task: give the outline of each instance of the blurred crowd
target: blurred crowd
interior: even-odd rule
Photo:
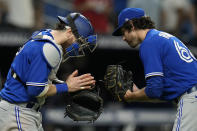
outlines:
[[[70,12],[76,11],[81,13],[85,15],[92,23],[94,27],[97,34],[110,34],[117,25],[117,16],[121,10],[127,7],[137,7],[142,8],[146,11],[146,15],[151,17],[155,22],[157,29],[169,32],[177,36],[181,39],[189,44],[194,45],[197,38],[197,0],[134,0],[58,0],[55,2],[51,0],[0,0],[0,27],[9,27],[18,29],[37,30],[43,28],[49,28],[54,25],[57,15],[65,15]]]
[[[28,29],[32,30],[39,29],[44,27],[44,21],[43,14],[44,16],[43,7],[43,1],[41,0],[4,0],[0,0],[0,23],[1,27],[9,27],[19,29]]]

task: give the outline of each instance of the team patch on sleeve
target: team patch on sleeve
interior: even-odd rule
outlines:
[[[161,72],[153,72],[149,73],[145,75],[145,79],[151,76],[163,76],[163,73]]]

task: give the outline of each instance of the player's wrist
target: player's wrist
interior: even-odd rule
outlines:
[[[68,85],[66,83],[62,83],[60,84],[55,84],[57,92],[57,94],[68,92]]]

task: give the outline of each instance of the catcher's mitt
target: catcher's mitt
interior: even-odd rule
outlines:
[[[99,117],[102,112],[103,108],[103,100],[100,96],[95,93],[92,92],[88,90],[85,90],[78,92],[73,95],[70,99],[69,104],[66,105],[65,117],[66,116],[67,116],[71,118],[72,120],[77,121],[89,121],[94,122]]]
[[[107,88],[112,95],[115,99],[115,100],[120,101],[124,101],[124,96],[127,90],[130,89],[132,91],[133,84],[132,73],[131,71],[125,71],[122,67],[121,65],[108,65],[106,71],[104,78],[105,88]]]

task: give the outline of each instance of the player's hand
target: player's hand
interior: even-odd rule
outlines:
[[[133,89],[132,87],[133,91],[134,92],[135,92],[139,90],[140,90],[134,83],[133,85]]]
[[[133,91],[129,90],[127,90],[125,95],[124,96],[125,101],[127,101],[127,100],[132,94],[132,93],[137,91],[140,90],[133,82],[133,89],[132,87]]]
[[[78,76],[78,70],[76,70],[67,78],[66,82],[68,86],[68,92],[74,92],[80,90],[86,89],[90,89],[93,85],[94,87],[96,80],[95,82],[93,75],[92,77],[90,73],[89,73]]]

